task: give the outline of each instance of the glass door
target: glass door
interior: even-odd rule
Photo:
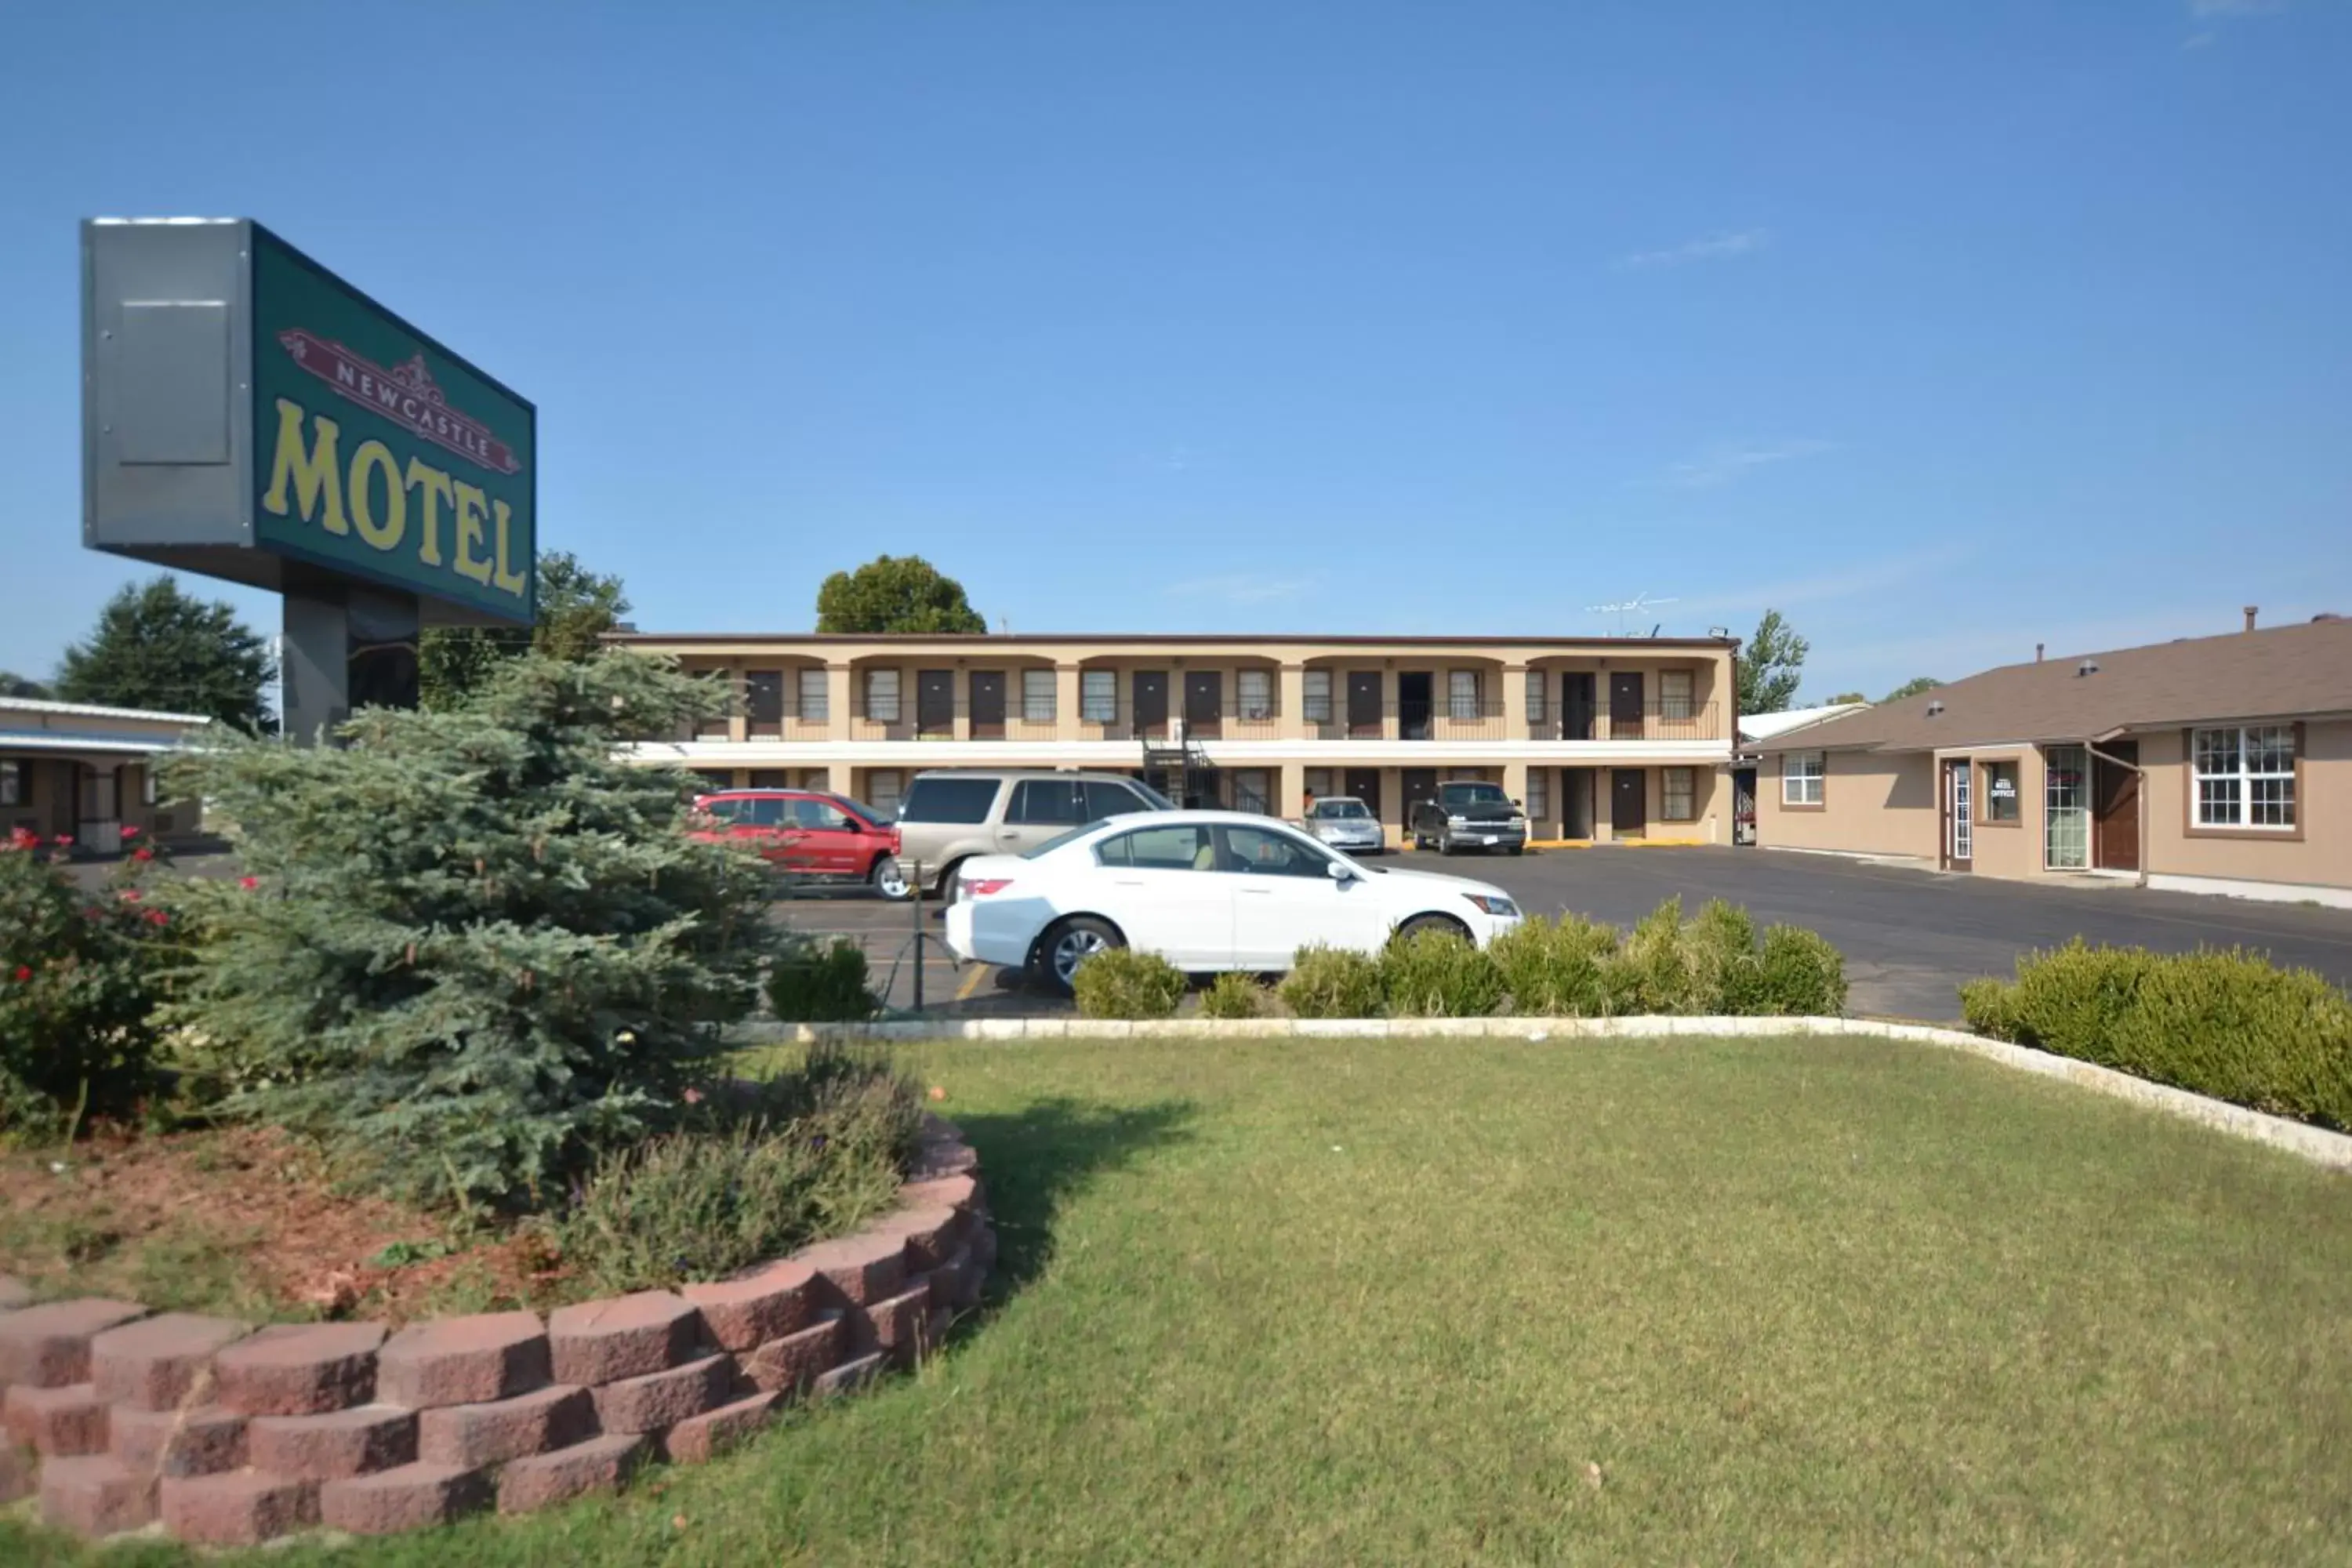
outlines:
[[[2047,869],[2086,869],[2089,865],[2090,837],[2088,774],[2089,762],[2086,749],[2076,745],[2054,745],[2042,748],[2044,765],[2044,863]]]
[[[1946,799],[1948,824],[1948,868],[1964,871],[1972,868],[1972,762],[1964,759],[1946,763]]]

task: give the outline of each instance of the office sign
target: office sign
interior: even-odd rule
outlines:
[[[528,623],[535,617],[535,411],[531,404],[251,220],[98,223],[85,226],[86,543],[284,592],[344,580],[411,594],[452,619]]]

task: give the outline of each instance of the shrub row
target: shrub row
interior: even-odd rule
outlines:
[[[2014,981],[1974,980],[1959,989],[1964,1017],[1979,1032],[2278,1115],[2352,1131],[2352,998],[2309,970],[2279,968],[2261,955],[2233,949],[2168,956],[2136,948],[2091,947],[2080,942],[2019,959]]]
[[[1840,953],[1818,934],[1777,924],[1758,934],[1747,911],[1717,900],[1686,922],[1675,898],[1639,922],[1630,935],[1572,914],[1528,920],[1483,950],[1456,935],[1429,931],[1393,940],[1377,955],[1320,946],[1302,947],[1276,994],[1293,1015],[1305,1018],[1486,1016],[1501,1010],[1528,1016],[1601,1016],[1653,1014],[1833,1016],[1843,1013],[1849,994]],[[1108,1019],[1172,1016],[1184,993],[1184,977],[1159,956],[1123,949],[1099,953],[1078,971],[1076,988],[1080,1016]],[[1265,994],[1245,975],[1222,974],[1202,997],[1202,1016],[1215,1018],[1253,1016],[1265,1009]]]

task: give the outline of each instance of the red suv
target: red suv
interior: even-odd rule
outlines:
[[[711,819],[710,826],[695,830],[692,837],[708,841],[722,838],[754,841],[761,856],[793,873],[863,880],[886,898],[900,900],[910,892],[898,859],[900,844],[898,828],[876,808],[845,796],[817,791],[791,789],[741,789],[698,795],[693,804],[698,814]]]

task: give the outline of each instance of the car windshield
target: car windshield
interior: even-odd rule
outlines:
[[[1444,805],[1488,805],[1507,804],[1508,798],[1499,785],[1485,783],[1450,783],[1441,786],[1440,800]]]
[[[1084,836],[1096,832],[1104,826],[1100,821],[1072,827],[1023,852],[1021,858],[1026,859],[1037,859]]]
[[[854,813],[864,817],[868,823],[877,826],[888,826],[895,820],[892,815],[865,802],[848,797],[840,797],[842,805]]]
[[[1361,820],[1370,818],[1370,812],[1360,801],[1350,798],[1319,800],[1315,810],[1316,818],[1322,820]]]

